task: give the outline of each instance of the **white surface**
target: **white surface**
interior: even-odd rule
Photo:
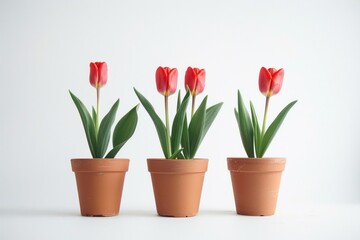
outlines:
[[[288,240],[319,239],[336,240],[340,239],[355,240],[360,238],[360,205],[340,205],[335,206],[294,206],[290,209],[281,210],[273,217],[253,217],[236,215],[234,211],[229,209],[223,210],[202,209],[197,217],[187,218],[176,218],[160,217],[155,214],[154,210],[123,210],[119,216],[106,218],[80,217],[74,210],[52,209],[16,209],[0,210],[0,222],[1,226],[0,237],[7,240],[18,239],[50,239],[54,240],[61,239],[155,239],[233,239],[267,239]]]
[[[0,5],[0,124],[0,184],[1,234],[33,233],[40,236],[60,236],[60,231],[70,238],[72,232],[79,239],[86,230],[109,237],[134,228],[133,234],[139,236],[169,233],[177,230],[177,234],[201,234],[205,228],[216,235],[220,228],[231,229],[231,234],[252,231],[266,237],[267,231],[284,236],[299,236],[318,231],[326,237],[343,233],[334,224],[340,222],[343,229],[355,232],[356,215],[344,215],[341,209],[313,216],[306,208],[299,211],[292,204],[308,204],[312,206],[360,204],[360,109],[359,105],[360,73],[360,1],[354,0],[282,0],[266,1],[216,0],[113,0],[64,0],[60,1],[38,0],[1,0]],[[154,202],[149,174],[146,165],[146,158],[162,156],[154,126],[144,109],[139,107],[139,124],[134,136],[117,156],[131,158],[130,168],[126,178],[122,204],[124,215],[113,219],[85,219],[77,217],[78,203],[74,174],[70,170],[70,158],[90,157],[80,118],[68,93],[69,88],[89,107],[95,103],[95,91],[88,82],[89,66],[90,61],[107,61],[109,68],[109,82],[101,91],[101,114],[105,113],[117,98],[121,99],[119,113],[123,114],[139,102],[132,90],[134,86],[149,99],[160,114],[163,108],[163,98],[156,92],[154,73],[158,66],[178,67],[179,73],[178,89],[183,89],[183,78],[187,66],[206,68],[207,72],[205,92],[199,98],[209,94],[209,105],[222,101],[224,105],[199,150],[197,157],[209,157],[209,169],[206,175],[201,204],[203,210],[197,218],[188,220],[165,219],[153,217]],[[260,66],[285,68],[285,77],[282,91],[270,100],[270,120],[291,100],[299,100],[289,114],[265,156],[284,156],[288,159],[281,185],[279,204],[285,210],[273,218],[256,219],[233,216],[229,212],[234,204],[229,174],[226,165],[226,156],[245,156],[233,113],[236,102],[236,91],[240,88],[246,101],[253,100],[260,118],[265,99],[258,91],[257,79]],[[288,225],[283,234],[279,230],[282,224]],[[173,111],[176,97],[169,99]]]

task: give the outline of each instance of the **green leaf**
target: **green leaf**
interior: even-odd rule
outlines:
[[[177,104],[177,110],[178,112],[181,102],[181,93],[179,89],[178,93]]]
[[[185,159],[185,158],[182,152],[179,152],[177,155],[177,159]],[[181,150],[183,150],[182,148]]]
[[[172,157],[171,155],[169,159],[177,159],[179,155],[180,155],[182,150],[184,149],[181,148],[177,150],[173,153]]]
[[[184,120],[183,125],[183,129],[182,134],[181,143],[183,150],[183,158],[188,159],[190,159],[190,147],[189,132],[187,120],[186,114]]]
[[[210,127],[215,119],[223,104],[224,103],[219,103],[215,105],[214,105],[206,110],[206,115],[204,129],[202,135],[202,137],[200,141],[200,144],[207,133]]]
[[[253,134],[253,128],[249,114],[246,108],[245,107],[242,97],[239,90],[238,91],[238,112],[237,119],[239,127],[241,137],[244,148],[249,158],[253,158],[254,156],[254,148],[253,143],[254,139]],[[236,115],[237,111],[235,111]]]
[[[114,122],[119,104],[119,100],[117,100],[114,104],[110,110],[105,116],[101,122],[99,129],[98,136],[97,149],[98,157],[102,158],[105,154],[109,144],[111,132],[111,128]]]
[[[287,105],[278,115],[271,124],[266,131],[263,137],[260,150],[260,153],[258,157],[263,157],[267,149],[271,142],[281,125],[290,109],[294,106],[297,101],[298,100],[295,100]]]
[[[137,111],[139,106],[140,105],[137,105],[134,107],[120,119],[115,127],[113,134],[113,145],[114,147],[120,144],[125,141],[129,140],[134,133],[137,125],[138,119]]]
[[[106,156],[106,158],[114,158],[118,152],[127,141],[131,138],[135,131],[137,125],[138,119],[137,110],[139,105],[137,105],[133,108],[118,121],[113,132],[113,139],[112,137],[113,148]]]
[[[118,152],[131,137],[133,134],[135,130],[138,120],[137,111],[138,105],[137,105],[127,113],[124,117],[120,119],[116,126],[114,130],[113,137],[113,148],[106,156],[106,158],[114,158]]]
[[[157,131],[160,142],[165,158],[169,158],[171,154],[168,149],[169,149],[166,139],[166,128],[164,124],[160,118],[155,111],[153,107],[149,101],[139,92],[134,88],[134,90],[141,103],[152,119]]]
[[[97,158],[96,149],[96,144],[95,127],[90,114],[83,103],[82,103],[80,99],[75,96],[70,90],[69,92],[71,96],[71,97],[77,108],[81,118],[85,132],[89,148],[93,158]]]
[[[179,148],[181,140],[183,128],[183,125],[186,113],[187,106],[190,98],[190,93],[188,90],[178,109],[173,121],[171,137],[171,141],[172,153],[176,152]],[[173,155],[177,156],[174,154],[173,154]]]
[[[255,109],[252,102],[250,101],[251,116],[252,120],[253,127],[254,133],[255,151],[257,157],[259,157],[260,150],[262,138],[261,140],[261,131],[259,125],[258,120]]]
[[[199,146],[202,139],[205,123],[206,115],[206,111],[207,95],[203,100],[191,119],[188,130],[190,143],[190,159],[193,159],[197,151]]]
[[[236,108],[234,108],[234,111],[236,119],[238,126],[240,126],[239,116],[238,112]]]
[[[114,148],[110,150],[105,157],[106,158],[115,158],[116,155],[126,142],[122,142],[124,143],[118,145],[114,147],[112,147]]]

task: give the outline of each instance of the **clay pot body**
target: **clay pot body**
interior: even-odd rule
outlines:
[[[272,215],[275,213],[281,176],[282,172],[285,168],[286,158],[227,158],[228,168],[230,171],[237,213],[242,215],[261,216],[267,216]]]
[[[77,185],[81,214],[83,216],[114,216],[119,214],[120,205],[125,175],[128,169],[129,163],[129,159],[72,159],[71,162],[73,172],[75,173]]]
[[[204,177],[207,170],[208,163],[207,159],[172,160],[164,159],[147,159],[148,169],[151,174],[152,181],[157,211],[160,216],[183,217],[189,217],[194,216],[198,213]]]

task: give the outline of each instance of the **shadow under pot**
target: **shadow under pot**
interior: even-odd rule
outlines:
[[[160,216],[177,217],[190,217],[194,216],[198,213],[202,189],[205,173],[207,171],[208,159],[176,159],[172,160],[168,159],[147,159],[148,169],[151,174],[154,195],[156,204],[157,212]]]
[[[227,158],[228,170],[230,171],[234,195],[237,213],[242,215],[259,216],[267,216],[274,215],[276,208],[282,172],[285,168],[286,158],[240,158],[230,157]]]
[[[114,216],[119,214],[121,200],[125,174],[128,170],[129,164],[129,159],[72,159],[71,161],[72,169],[75,174],[76,178],[80,208],[82,216]]]

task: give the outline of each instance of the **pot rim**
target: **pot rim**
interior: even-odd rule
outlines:
[[[154,157],[150,158],[147,158],[147,160],[157,160],[172,161],[192,161],[203,160],[207,160],[208,162],[208,158],[201,158],[185,159],[173,159],[159,158]]]
[[[126,158],[74,158],[76,159],[71,159],[71,164],[73,173],[74,172],[127,172],[129,167],[129,164],[130,160]]]
[[[203,173],[207,171],[208,163],[208,159],[203,158],[187,159],[176,159],[154,158],[149,158],[147,159],[148,171],[152,173],[171,174],[195,173]]]
[[[260,160],[258,161],[262,160],[266,160],[279,159],[285,159],[286,161],[286,157],[269,157],[257,158],[241,157],[227,157],[227,159],[239,160],[240,158],[241,160],[243,159]]]
[[[228,170],[232,172],[281,172],[285,169],[286,159],[287,158],[240,158],[236,157],[234,158],[228,157],[227,160]]]
[[[112,160],[110,161],[117,160],[129,160],[129,158],[71,158],[71,162],[73,160],[77,161],[78,160],[86,160],[97,161]]]

